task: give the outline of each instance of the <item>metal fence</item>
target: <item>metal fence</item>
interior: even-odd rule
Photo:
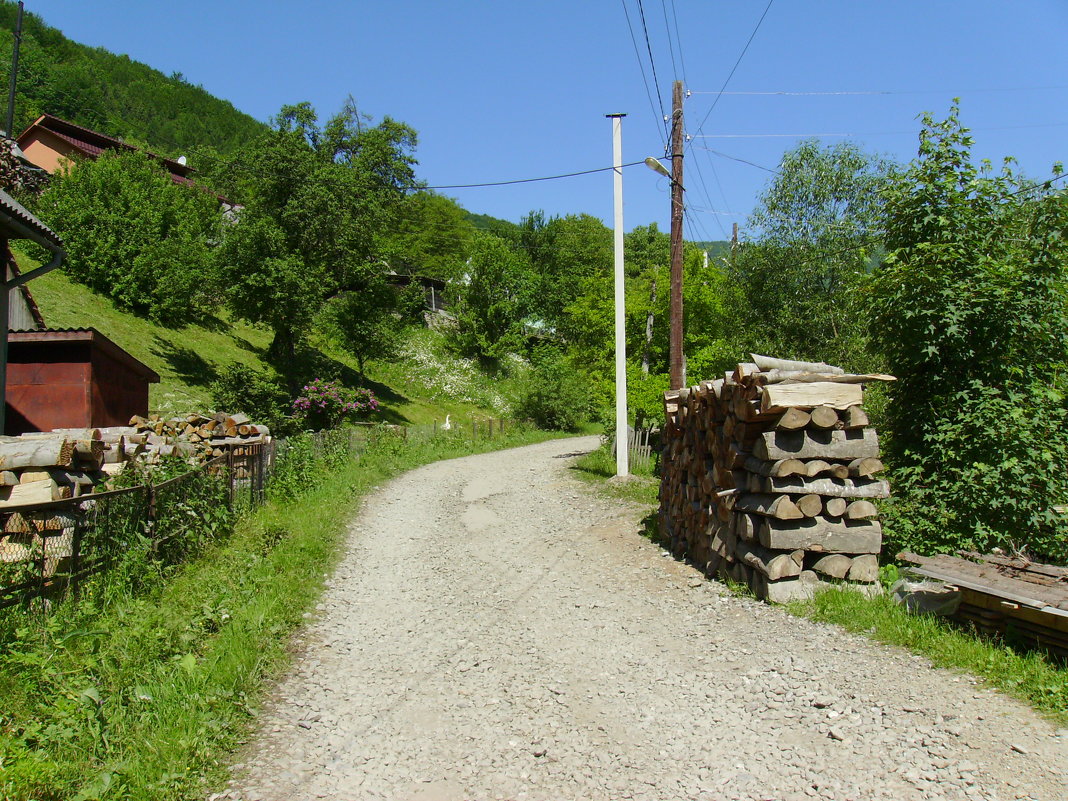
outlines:
[[[154,484],[146,484],[46,503],[0,508],[0,609],[76,595],[85,580],[115,564],[134,549],[141,549],[152,562],[167,564],[178,563],[202,545],[217,527],[219,515],[233,516],[262,504],[273,484],[303,487],[315,463],[338,463],[364,452],[374,436],[398,436],[407,439],[447,437],[490,437],[503,434],[506,425],[504,420],[481,420],[443,429],[441,423],[409,427],[360,425],[283,439],[232,445],[225,454],[179,476]]]

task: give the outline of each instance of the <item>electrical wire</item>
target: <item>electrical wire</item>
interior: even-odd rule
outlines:
[[[681,37],[679,32],[678,19],[675,2],[675,0],[670,0],[675,31],[675,38],[677,45],[684,83],[688,83],[686,74],[686,70]]]
[[[549,176],[492,182],[477,183],[458,185],[416,186],[406,187],[407,191],[415,191],[489,187],[536,182],[561,179],[609,171],[616,170],[615,166],[600,168]],[[644,160],[619,165],[624,168],[645,163]]]
[[[668,18],[667,11],[666,0],[660,0],[662,9],[668,46],[672,65],[674,79],[678,81],[679,71],[675,56],[675,49],[672,43],[672,34]]]
[[[719,94],[731,96],[867,96],[890,95],[957,94],[963,95],[970,94],[1008,92],[1064,90],[1068,89],[1068,85],[1039,87],[1014,87],[961,90],[882,90],[808,91],[723,91],[719,92],[704,90],[694,90],[689,93],[698,95],[707,94]]]
[[[702,145],[697,145],[695,149],[707,151],[709,153],[728,159],[746,164],[776,175],[780,174],[779,170],[769,168],[751,161],[730,155],[717,150],[712,149]]]
[[[724,91],[744,57],[756,34],[759,30],[772,5],[775,0],[769,0],[767,5],[737,59],[716,97],[701,123],[696,130],[700,132],[722,96]]]
[[[917,129],[909,130],[870,132],[834,132],[812,133],[771,133],[749,134],[693,134],[690,139],[733,139],[756,138],[794,138],[845,137],[896,135],[912,135],[919,133]],[[1068,122],[1048,123],[1021,125],[969,127],[969,131],[1017,130],[1068,126]]]
[[[626,0],[621,0],[634,50],[639,66],[650,107],[657,122],[657,128],[663,145],[666,151],[666,141],[663,128],[661,124],[662,120],[662,116],[657,115],[656,109],[649,86],[648,80],[640,53],[627,6]]]
[[[646,22],[642,0],[637,0],[638,7],[645,41],[647,47],[652,74],[661,113],[661,119],[666,118],[666,114],[654,61],[650,39]]]

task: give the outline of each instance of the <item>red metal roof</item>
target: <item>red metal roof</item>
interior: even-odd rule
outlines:
[[[144,376],[149,383],[159,383],[161,379],[157,373],[92,327],[84,329],[49,329],[34,331],[8,332],[9,345],[19,343],[70,342],[81,341],[88,342],[124,364],[132,370]]]
[[[135,150],[139,149],[118,139],[78,125],[48,114],[43,114],[17,138],[20,143],[36,126],[49,131],[88,156],[94,158],[98,157],[106,149]],[[175,178],[184,177],[194,171],[192,167],[170,159],[145,151],[151,157],[163,163]]]

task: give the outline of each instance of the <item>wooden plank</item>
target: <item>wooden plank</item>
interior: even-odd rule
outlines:
[[[1000,572],[996,566],[979,564],[948,555],[925,557],[906,552],[898,555],[904,560],[917,564],[926,569],[931,569],[988,587],[991,593],[1014,593],[1023,597],[1041,600],[1046,605],[1068,609],[1068,586],[1061,587],[1041,585],[1013,578]]]
[[[861,404],[863,399],[863,387],[858,384],[843,384],[828,382],[815,382],[792,384],[775,384],[764,387],[760,407],[763,413],[781,412],[791,407],[798,407],[808,409],[825,406],[835,409],[842,409]]]

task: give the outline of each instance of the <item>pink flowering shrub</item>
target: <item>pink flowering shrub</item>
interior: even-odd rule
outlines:
[[[370,414],[378,410],[379,404],[373,393],[366,388],[350,389],[335,381],[315,379],[303,387],[303,393],[293,401],[292,406],[296,415],[303,418],[305,428],[320,430],[334,428],[344,423],[366,418]]]

